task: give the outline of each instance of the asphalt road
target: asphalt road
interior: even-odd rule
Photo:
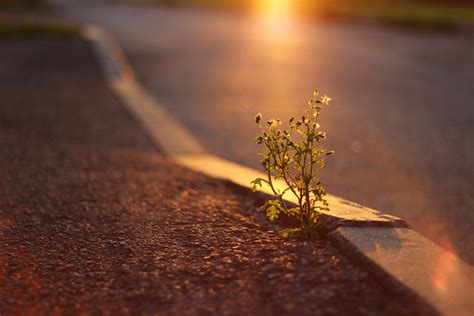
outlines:
[[[82,40],[36,40],[0,41],[0,139],[0,311],[1,315],[278,315],[431,315],[431,309],[421,302],[382,287],[379,280],[336,250],[329,241],[306,242],[294,240],[282,241],[276,234],[282,227],[271,223],[254,211],[260,200],[249,192],[179,167],[159,154],[145,131],[126,111],[101,77],[92,46]]]
[[[259,165],[253,138],[255,134],[254,115],[260,111],[264,116],[284,119],[303,112],[313,89],[318,89],[333,98],[333,103],[323,115],[322,127],[328,134],[327,147],[336,151],[324,173],[324,182],[331,193],[403,217],[417,230],[447,248],[451,248],[470,263],[474,262],[474,123],[474,39],[470,34],[432,34],[391,30],[376,26],[317,22],[289,22],[284,25],[276,25],[260,17],[195,10],[67,2],[66,11],[73,19],[102,25],[116,37],[135,70],[139,81],[164,104],[167,109],[190,130],[210,153],[253,167]]]

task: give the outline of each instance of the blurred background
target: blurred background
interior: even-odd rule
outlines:
[[[472,264],[474,260],[474,5],[471,0],[293,0],[13,0],[0,0],[0,35],[3,41],[13,37],[34,37],[41,33],[63,36],[76,32],[79,24],[92,23],[101,25],[115,36],[135,70],[138,80],[213,154],[258,169],[260,160],[256,154],[254,117],[259,111],[267,118],[285,119],[302,114],[314,88],[334,99],[323,114],[321,126],[328,134],[326,148],[336,150],[323,173],[324,184],[331,193],[403,218],[415,229]]]

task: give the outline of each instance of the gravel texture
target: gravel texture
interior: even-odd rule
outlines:
[[[226,183],[194,173],[172,164],[159,155],[139,126],[125,111],[104,84],[89,44],[81,40],[37,40],[24,42],[10,41],[0,43],[0,257],[0,315],[80,314],[245,315],[397,315],[415,313],[411,305],[387,294],[364,270],[354,265],[327,242],[282,241],[277,235],[274,227],[257,215],[253,196]]]

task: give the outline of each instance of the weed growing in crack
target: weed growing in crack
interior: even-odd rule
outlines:
[[[265,203],[261,208],[266,214],[269,220],[275,220],[282,213],[299,223],[299,227],[289,228],[280,232],[281,237],[303,237],[311,239],[318,239],[317,227],[319,223],[319,210],[329,210],[328,203],[325,198],[326,192],[319,178],[319,172],[325,165],[325,157],[335,153],[324,149],[319,146],[320,142],[326,139],[326,133],[320,130],[318,120],[322,109],[329,104],[330,98],[326,96],[321,97],[316,90],[308,103],[309,107],[299,121],[293,117],[289,119],[288,129],[284,129],[280,120],[272,119],[262,123],[262,114],[257,114],[255,120],[260,129],[260,133],[256,137],[256,143],[263,146],[263,151],[259,152],[261,163],[267,174],[266,178],[258,178],[252,181],[254,191],[263,185],[268,185],[276,198]],[[286,194],[295,195],[297,202],[297,207],[290,207],[289,203],[285,201]]]

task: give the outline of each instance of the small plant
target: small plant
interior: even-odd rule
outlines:
[[[284,238],[297,236],[318,240],[319,236],[316,229],[319,223],[319,210],[329,210],[328,204],[325,198],[326,192],[319,178],[319,172],[325,165],[325,157],[335,152],[322,149],[317,145],[326,138],[326,133],[321,131],[318,121],[322,108],[329,104],[330,98],[326,96],[320,97],[318,91],[314,91],[312,99],[308,103],[309,108],[300,119],[290,118],[288,129],[283,129],[281,121],[276,119],[271,119],[262,124],[262,115],[257,113],[256,122],[260,129],[260,133],[256,137],[256,143],[264,147],[263,151],[258,153],[262,157],[261,163],[267,174],[266,179],[258,178],[252,181],[254,191],[265,184],[270,187],[276,199],[266,202],[261,208],[266,214],[269,220],[276,220],[281,212],[299,223],[299,227],[285,229],[279,233]],[[287,194],[293,194],[298,202],[296,207],[290,207],[283,197]],[[277,188],[276,182],[281,179],[284,183],[283,189]]]

